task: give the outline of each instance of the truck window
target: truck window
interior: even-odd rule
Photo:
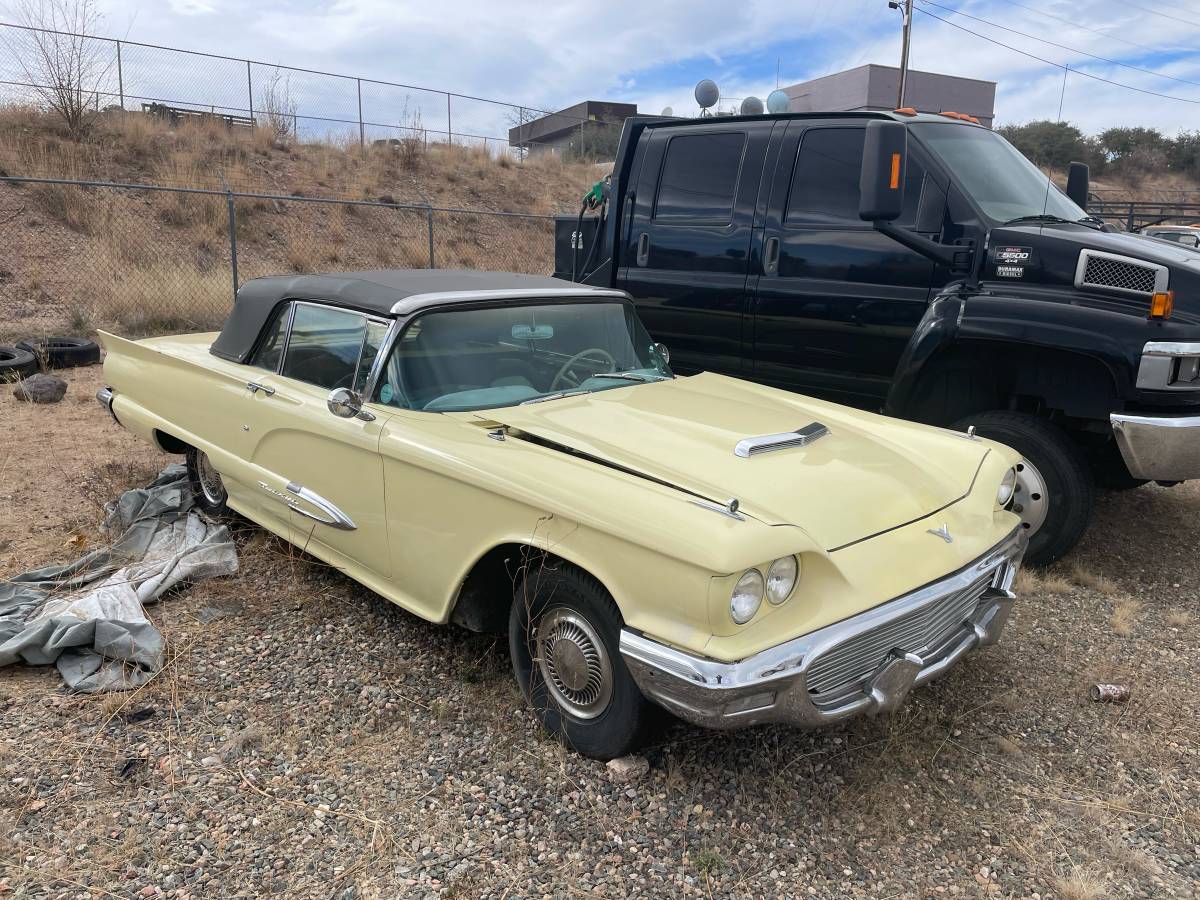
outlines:
[[[653,216],[654,220],[710,224],[724,224],[731,221],[735,196],[746,140],[745,132],[716,133],[674,136],[669,140],[662,168]]]
[[[805,133],[797,154],[785,216],[787,223],[855,223],[867,227],[859,217],[859,182],[865,132],[861,127],[843,128],[812,128]],[[906,167],[905,208],[897,224],[909,225],[915,222],[924,176],[924,168],[910,156]]]

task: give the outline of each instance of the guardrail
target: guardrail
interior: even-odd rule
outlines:
[[[1147,226],[1159,224],[1200,224],[1200,203],[1141,201],[1125,201],[1105,200],[1089,197],[1087,212],[1105,221],[1121,223],[1127,231],[1135,231]]]

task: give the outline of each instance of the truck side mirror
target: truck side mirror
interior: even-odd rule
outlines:
[[[888,120],[876,120],[868,123],[866,128],[860,177],[860,192],[859,215],[862,220],[876,222],[892,222],[901,216],[904,204],[905,168],[907,153],[907,128],[902,123]]]
[[[1066,190],[1067,197],[1086,212],[1088,199],[1090,171],[1086,163],[1072,161],[1069,166]]]

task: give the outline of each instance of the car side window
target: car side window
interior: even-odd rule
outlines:
[[[787,223],[852,223],[866,226],[859,217],[860,179],[865,131],[862,127],[813,128],[804,133],[795,161],[785,216]],[[925,175],[924,167],[910,155],[906,167],[904,210],[896,223],[903,226],[915,223]]]
[[[668,142],[660,176],[653,217],[657,221],[704,224],[725,224],[731,220],[746,141],[745,132],[722,132],[718,133],[672,136]]]
[[[329,389],[341,387],[352,388],[355,383],[361,354],[367,334],[368,321],[365,315],[313,304],[297,303],[294,314],[282,372],[284,376]]]
[[[283,303],[274,311],[251,361],[251,365],[273,372],[278,370],[280,360],[286,340],[288,314],[291,304]]]

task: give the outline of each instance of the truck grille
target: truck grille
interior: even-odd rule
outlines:
[[[1147,296],[1157,291],[1166,289],[1168,272],[1166,267],[1133,258],[1086,249],[1081,251],[1076,277],[1076,286],[1083,288],[1097,288]]]
[[[807,678],[808,691],[814,703],[819,706],[843,702],[854,695],[863,693],[867,678],[873,675],[893,649],[923,655],[938,648],[958,630],[974,611],[984,593],[998,576],[994,569],[964,588],[937,598],[923,607],[884,624],[874,630],[856,636],[828,650],[811,664]]]

